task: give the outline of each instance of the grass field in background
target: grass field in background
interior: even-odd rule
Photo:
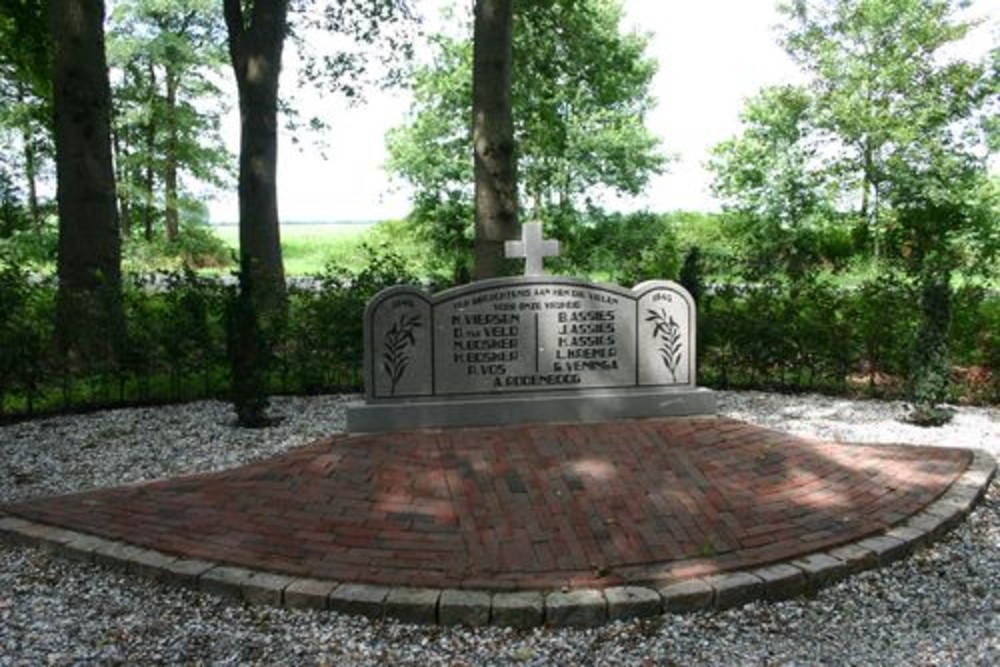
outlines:
[[[315,224],[286,224],[281,226],[281,243],[286,275],[293,276],[309,275],[320,273],[328,263],[333,262],[359,270],[364,264],[364,258],[360,247],[376,223],[320,223]],[[212,227],[215,234],[234,250],[238,250],[238,228],[235,224]]]
[[[364,243],[378,247],[388,242],[393,251],[401,255],[409,268],[418,275],[427,275],[427,248],[410,237],[400,222],[334,223],[282,224],[281,239],[286,276],[300,276],[320,274],[331,261],[354,271],[364,269],[369,259],[362,247]],[[843,287],[854,287],[868,280],[877,280],[880,268],[870,260],[858,259],[845,270],[828,276],[834,284]],[[969,277],[958,271],[954,277],[953,287],[957,287],[972,283],[994,290],[1000,289],[1000,277]],[[234,225],[212,226],[213,233],[234,250],[238,250],[238,227]],[[696,242],[704,249],[712,250],[713,244],[723,245],[718,238],[709,234],[705,239],[695,234],[686,243]],[[739,276],[721,273],[704,276],[708,282],[719,283],[741,282]],[[579,276],[599,281],[610,281],[608,272],[598,270],[591,276]],[[207,269],[207,273],[227,272],[232,269]],[[720,252],[729,252],[729,247],[721,247]]]

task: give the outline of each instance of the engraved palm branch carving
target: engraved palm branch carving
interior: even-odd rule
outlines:
[[[408,315],[404,313],[388,330],[384,338],[384,351],[382,357],[382,366],[391,381],[390,394],[394,395],[398,384],[405,372],[410,362],[409,349],[416,344],[414,330],[421,327],[419,314]]]
[[[650,309],[645,321],[654,323],[653,338],[658,338],[661,344],[658,350],[665,366],[672,376],[672,382],[677,383],[676,373],[681,361],[681,334],[679,325],[672,316],[668,316],[665,309],[655,310]]]

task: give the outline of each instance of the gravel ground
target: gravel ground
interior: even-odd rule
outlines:
[[[101,663],[414,664],[429,665],[532,664],[652,664],[663,665],[817,664],[1000,665],[1000,491],[995,483],[981,506],[944,540],[891,567],[864,573],[813,596],[775,604],[751,604],[740,609],[609,625],[593,630],[444,629],[375,622],[340,615],[235,605],[208,595],[171,588],[96,567],[61,560],[32,549],[0,546],[0,665]],[[343,428],[343,397],[275,399],[275,412],[287,417],[280,426],[263,432],[234,429],[228,405],[216,402],[61,417],[0,428],[0,501],[229,467],[285,450]],[[1000,457],[1000,410],[959,408],[952,425],[925,430],[899,422],[906,412],[904,404],[744,392],[720,392],[720,413],[801,435],[830,440],[927,444],[981,448]]]

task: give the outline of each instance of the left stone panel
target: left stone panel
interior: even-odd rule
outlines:
[[[402,286],[383,291],[368,305],[365,316],[365,377],[366,395],[367,399],[401,399],[432,395],[434,391],[433,362],[433,338],[434,332],[431,303],[425,293],[412,287]]]

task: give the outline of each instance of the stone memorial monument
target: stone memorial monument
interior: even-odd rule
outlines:
[[[596,421],[620,418],[708,414],[716,410],[713,392],[696,386],[696,307],[688,291],[674,282],[657,280],[641,283],[630,290],[618,286],[542,275],[542,257],[558,255],[558,242],[543,239],[540,223],[524,224],[522,240],[506,242],[506,256],[526,258],[524,276],[479,281],[431,295],[416,287],[398,286],[381,291],[368,305],[364,316],[365,400],[348,406],[347,427],[350,432],[386,431],[415,428],[546,422]]]

